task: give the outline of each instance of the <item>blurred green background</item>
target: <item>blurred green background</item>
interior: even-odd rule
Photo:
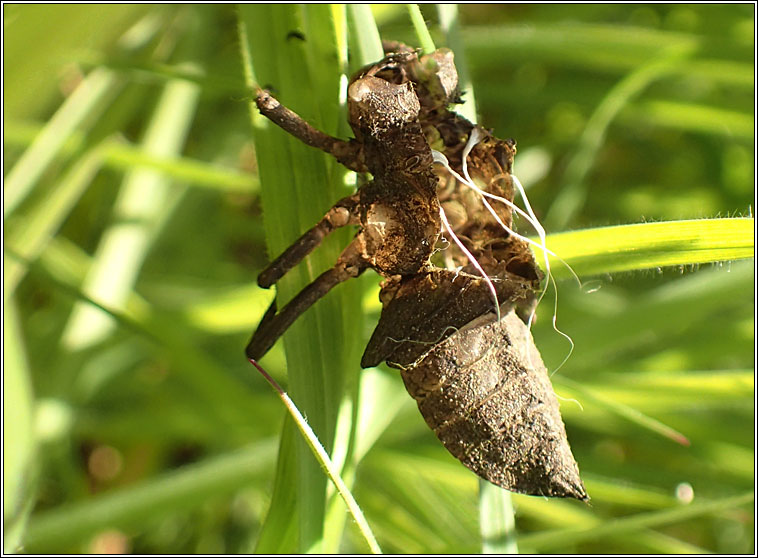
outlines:
[[[234,6],[128,5],[4,6],[4,549],[49,552],[215,553],[265,551],[260,535],[271,500],[284,409],[272,391],[243,358],[243,348],[272,296],[253,281],[267,261],[247,88],[244,81]],[[519,142],[515,168],[548,232],[650,221],[751,216],[755,193],[754,144],[754,5],[545,5],[460,5],[458,33],[443,34],[436,5],[421,6],[437,46],[455,46],[458,65],[468,67],[481,124]],[[558,325],[575,340],[576,350],[553,379],[571,444],[593,501],[590,505],[513,495],[519,550],[526,553],[754,553],[754,260],[598,275],[578,289],[570,280],[559,283]],[[441,447],[404,391],[396,370],[362,371],[373,398],[361,403],[377,416],[355,469],[354,493],[385,552],[456,553],[480,552],[477,480]],[[381,5],[372,10],[382,38],[418,43],[405,5]],[[552,330],[547,299],[533,334],[551,370],[565,357],[569,346]],[[361,348],[377,320],[376,276],[369,272],[357,282],[366,292]],[[364,552],[365,544],[343,516],[326,550]],[[286,385],[287,369],[281,343],[264,360],[271,373]],[[82,293],[111,310],[111,318],[81,301]],[[280,538],[295,537],[282,526]]]

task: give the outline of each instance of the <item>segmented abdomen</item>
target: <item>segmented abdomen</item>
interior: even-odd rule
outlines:
[[[491,314],[475,320],[432,349],[418,364],[401,372],[408,391],[416,400],[424,418],[448,451],[479,476],[504,488],[525,494],[587,498],[578,470],[566,438],[565,428],[560,416],[558,403],[539,353],[525,325],[512,310],[498,323]]]

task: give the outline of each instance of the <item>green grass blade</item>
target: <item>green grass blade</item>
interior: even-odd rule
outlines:
[[[482,554],[518,554],[517,535],[515,524],[514,510],[511,501],[511,497],[509,492],[482,479],[479,479],[479,493],[480,529],[482,537]]]
[[[3,317],[3,517],[3,551],[7,553],[15,553],[19,551],[34,500],[36,443],[34,428],[34,396],[32,389],[28,364],[25,353],[25,343],[19,327],[18,314],[15,301],[5,299]]]
[[[248,84],[251,88],[257,83],[274,86],[282,102],[321,130],[334,135],[339,122],[329,117],[329,122],[322,122],[324,106],[332,106],[340,96],[340,51],[342,47],[330,6],[304,7],[290,6],[241,6],[239,10],[242,52]],[[349,332],[359,330],[360,313],[349,310],[360,307],[355,301],[359,285],[348,282],[336,288],[296,321],[283,338],[287,355],[289,392],[328,452],[333,451],[336,422],[348,379],[357,369],[359,344]],[[252,105],[257,154],[261,180],[261,196],[269,254],[276,255],[316,222],[334,202],[349,191],[335,179],[337,162],[292,138],[263,119]],[[299,534],[296,549],[300,552],[321,550],[325,525],[326,479],[303,441],[298,442],[280,453],[280,459],[295,462],[297,467],[279,465],[279,472],[290,472],[295,478],[277,475],[274,500],[257,551],[277,552],[263,543],[276,540],[276,534],[288,528],[280,522],[297,515]],[[299,265],[277,284],[277,297],[284,304],[322,271],[332,266],[349,237],[349,231],[341,231],[329,238],[307,260],[307,265]],[[332,61],[326,77],[322,65],[316,77],[308,61],[315,58]],[[321,36],[303,41],[287,37],[292,31],[301,29]],[[330,22],[329,26],[312,27],[302,26],[306,19],[310,23],[316,18]],[[321,15],[312,11],[325,10]]]
[[[525,547],[535,548],[543,552],[552,549],[561,549],[582,541],[606,538],[628,533],[644,528],[652,528],[683,521],[691,518],[709,514],[717,514],[732,509],[743,508],[755,500],[753,491],[732,497],[692,504],[654,512],[639,514],[629,517],[609,521],[599,525],[576,529],[563,529],[535,534],[522,537],[520,542]]]
[[[360,66],[383,59],[384,54],[381,44],[381,39],[369,4],[348,4],[347,7],[349,30],[352,51],[351,54]]]
[[[185,182],[189,185],[238,193],[256,193],[259,187],[257,176],[218,165],[186,157],[163,157],[118,138],[102,142],[103,167],[121,171],[128,171],[137,168],[142,168],[159,171],[171,179],[178,181]],[[42,126],[36,123],[13,121],[5,121],[5,145],[13,145],[27,147],[42,130]],[[77,153],[83,147],[84,135],[74,131],[60,149],[59,155],[66,158]]]
[[[736,138],[752,143],[755,135],[754,116],[750,113],[688,102],[676,101],[664,99],[655,100],[651,99],[625,108],[619,118],[631,124],[641,120],[656,126],[667,127],[678,130],[701,133],[707,136],[722,136],[729,139]]]
[[[694,48],[707,46],[707,38],[691,33],[607,23],[563,22],[549,22],[543,21],[532,25],[510,25],[492,26],[480,25],[464,29],[462,34],[464,41],[474,60],[478,58],[487,59],[498,53],[507,52],[511,58],[534,62],[544,62],[572,68],[590,69],[617,74],[626,73],[647,63],[662,52],[672,48]],[[697,75],[729,86],[748,90],[752,89],[754,72],[752,65],[731,60],[702,58],[688,61],[673,70],[676,75]]]
[[[301,440],[301,436],[293,420],[286,420],[281,433],[276,463],[274,484],[271,493],[271,502],[265,516],[265,520],[255,543],[254,552],[258,554],[270,553],[275,554],[292,554],[298,552],[298,546],[300,538],[300,518],[297,512],[298,506],[298,493],[296,483],[298,474],[296,461],[293,456],[297,453],[297,445]],[[292,482],[283,482],[282,478]]]
[[[166,178],[159,173],[142,169],[134,169],[126,176],[114,209],[118,220],[104,234],[95,256],[95,264],[84,283],[85,292],[118,308],[122,307],[133,287],[151,241],[160,226],[170,215],[172,206],[178,201],[179,191],[173,191]],[[181,150],[195,111],[199,90],[195,84],[184,81],[172,81],[167,84],[142,143],[143,149],[161,156],[172,157]],[[113,325],[107,316],[89,306],[76,306],[63,334],[63,343],[69,347],[79,349],[95,344],[111,332]]]
[[[53,160],[70,135],[80,126],[85,119],[92,121],[101,113],[119,89],[121,81],[114,72],[99,67],[88,75],[65,102],[10,171],[4,182],[4,213],[6,217],[24,200]]]
[[[104,165],[121,170],[128,170],[140,168],[160,172],[168,179],[185,183],[190,186],[203,187],[216,190],[238,193],[255,193],[260,186],[256,176],[185,157],[171,156],[164,156],[148,151],[143,148],[129,145],[121,142],[114,142],[106,147],[104,154]]]
[[[475,92],[471,80],[463,40],[461,36],[461,29],[458,6],[454,4],[437,4],[437,10],[441,28],[446,37],[445,46],[451,49],[455,55],[455,62],[458,73],[460,90],[464,92],[463,99],[463,104],[457,107],[455,111],[474,123],[478,122],[477,116]]]
[[[394,381],[386,374],[373,367],[362,372],[360,414],[358,420],[357,446],[355,452],[356,460],[360,461],[389,426],[403,406],[412,405],[400,383]]]
[[[619,112],[635,97],[651,84],[665,75],[680,64],[682,60],[693,53],[694,49],[691,45],[677,45],[664,52],[658,57],[627,75],[612,88],[598,105],[589,119],[579,140],[579,144],[574,155],[568,164],[565,175],[564,184],[550,206],[545,218],[546,227],[560,230],[565,228],[566,224],[572,222],[584,204],[589,187],[585,180],[602,145],[608,128]]]
[[[552,380],[555,384],[569,387],[572,391],[576,392],[585,400],[591,400],[598,405],[598,406],[625,418],[645,429],[649,430],[682,445],[689,445],[690,443],[686,436],[660,421],[646,415],[638,410],[603,396],[590,390],[578,383],[564,377],[557,377]]]
[[[572,267],[579,276],[586,276],[616,272],[744,259],[754,257],[754,218],[724,218],[717,219],[691,220],[616,226],[554,234],[547,236],[547,247]],[[566,267],[557,259],[551,256],[551,271],[557,277],[565,278],[571,276]],[[537,258],[541,262],[539,246],[534,248]]]
[[[134,294],[130,297],[126,309],[117,309],[102,300],[92,298],[80,289],[78,281],[65,266],[70,256],[56,257],[54,248],[48,250],[35,264],[8,250],[5,258],[21,261],[23,265],[29,267],[32,274],[53,284],[57,290],[102,312],[119,325],[153,343],[165,354],[180,373],[182,380],[193,389],[207,408],[207,419],[216,421],[219,429],[238,423],[248,414],[247,410],[255,406],[256,400],[252,398],[248,383],[221,367],[200,348],[193,344],[188,331],[174,323],[173,316],[163,316],[156,314],[150,306]],[[214,378],[209,386],[207,378]]]
[[[11,216],[7,223],[7,246],[23,256],[26,260],[34,260],[41,254],[100,169],[102,164],[102,144],[87,151],[76,161],[62,178],[50,195],[42,199],[23,216]],[[4,289],[7,297],[11,295],[26,273],[26,267],[18,260],[7,261],[4,277]]]
[[[222,456],[209,458],[199,463],[185,466],[181,469],[141,483],[112,491],[79,503],[69,505],[35,516],[30,526],[24,541],[27,552],[48,552],[54,548],[59,551],[86,540],[104,529],[117,527],[124,528],[146,525],[177,509],[185,510],[203,507],[210,499],[233,493],[255,480],[272,465],[274,456],[274,440],[264,440]]]
[[[745,298],[755,280],[752,262],[736,262],[729,267],[706,269],[682,277],[629,300],[621,305],[614,305],[613,301],[602,297],[596,303],[605,310],[601,315],[580,314],[568,322],[559,320],[559,324],[571,334],[577,348],[567,364],[571,369],[588,370],[601,369],[614,359],[616,354],[633,350],[639,347],[649,335],[661,340],[663,346],[672,339],[672,332],[679,332],[694,323],[706,323],[727,308],[742,307],[746,304]],[[565,355],[566,343],[560,336],[547,334],[544,330],[535,334],[540,340],[539,346],[542,354]],[[545,320],[546,329],[550,327]],[[574,407],[569,405],[567,411]]]
[[[476,57],[481,53],[485,55],[493,51],[508,52],[510,57],[546,61],[558,64],[568,64],[574,67],[580,66],[624,73],[648,62],[659,55],[661,51],[671,48],[695,48],[698,44],[698,38],[692,34],[646,28],[598,23],[566,22],[541,22],[537,25],[523,26],[481,26],[464,30],[463,37],[471,56]]]
[[[320,442],[302,415],[292,401],[273,378],[256,362],[251,360],[253,364],[272,386],[275,390],[284,404],[317,460],[335,486],[357,524],[372,553],[381,555],[381,550],[360,508]]]
[[[407,7],[418,41],[420,47],[424,53],[430,53],[437,49],[436,48],[418,4],[408,4]]]

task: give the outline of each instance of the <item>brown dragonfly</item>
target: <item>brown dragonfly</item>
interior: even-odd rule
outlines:
[[[259,360],[299,315],[336,285],[371,268],[384,277],[381,287],[382,315],[360,362],[364,369],[384,362],[400,371],[407,390],[417,402],[424,419],[450,453],[479,476],[508,490],[527,494],[588,499],[566,437],[558,405],[545,367],[524,320],[533,312],[542,277],[526,238],[513,231],[514,204],[515,182],[512,172],[516,141],[499,139],[447,108],[460,100],[453,53],[445,48],[425,56],[401,43],[386,43],[387,56],[355,73],[348,86],[348,115],[355,138],[343,141],[320,132],[263,90],[258,91],[256,101],[261,113],[302,142],[331,154],[347,168],[373,177],[354,194],[338,201],[318,223],[300,237],[259,275],[258,284],[268,289],[317,246],[334,229],[353,224],[359,230],[334,264],[278,311],[275,301],[265,314],[246,349],[248,358]]]

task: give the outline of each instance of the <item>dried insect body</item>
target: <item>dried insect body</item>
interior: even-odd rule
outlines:
[[[512,228],[512,209],[503,200],[513,203],[514,189],[511,174],[516,142],[498,139],[447,108],[457,97],[457,76],[450,51],[438,51],[428,56],[402,58],[403,67],[393,68],[395,82],[413,81],[421,104],[421,120],[428,143],[446,157],[449,168],[438,166],[438,196],[451,228],[443,233],[451,246],[443,252],[448,264],[459,271],[437,270],[410,278],[393,278],[382,284],[383,313],[361,361],[364,368],[386,360],[389,365],[400,368],[407,390],[417,401],[423,417],[448,450],[478,475],[502,487],[518,492],[587,499],[586,494],[566,438],[555,395],[530,333],[515,311],[530,312],[542,276],[527,243],[506,230]],[[494,317],[491,293],[478,271],[484,271],[492,283],[503,317],[499,323]],[[463,186],[468,181],[475,183],[475,188]]]
[[[421,104],[420,119],[429,145],[441,155],[447,166],[436,166],[439,183],[437,193],[452,230],[490,277],[498,277],[507,266],[507,271],[531,281],[536,290],[542,277],[526,241],[506,231],[513,228],[512,213],[514,190],[511,172],[516,148],[515,140],[501,140],[492,136],[490,132],[448,109],[451,103],[461,102],[457,87],[458,79],[451,50],[444,49],[419,57],[414,50],[402,44],[387,42],[385,48],[408,53],[402,60],[402,67],[394,69],[396,74],[413,83]],[[447,233],[452,248],[444,253],[457,267],[475,273],[468,256],[459,249]]]
[[[400,368],[407,391],[417,401],[421,414],[448,451],[479,476],[509,490],[527,494],[588,499],[571,452],[547,371],[526,325],[516,314],[514,304],[524,296],[525,285],[517,280],[497,282],[498,299],[508,301],[501,307],[502,319],[497,321],[485,280],[468,274],[439,269],[401,280],[385,282],[382,291],[383,312],[360,363],[364,367],[374,366],[385,360],[391,367]]]
[[[502,487],[522,493],[561,497],[587,498],[578,470],[567,441],[557,402],[545,368],[524,322],[511,310],[499,322],[492,313],[477,318],[436,346],[414,367],[402,370],[402,376],[408,391],[416,400],[427,423],[448,450],[466,466],[481,477]]]
[[[374,75],[381,66],[377,65],[358,74],[351,82],[348,92],[350,123],[357,139],[349,142],[333,138],[315,129],[264,91],[258,93],[257,104],[262,113],[284,129],[308,144],[332,154],[350,169],[371,172],[374,178],[354,195],[339,201],[318,224],[308,231],[265,270],[259,278],[259,285],[268,288],[318,245],[324,237],[336,228],[350,224],[360,224],[360,231],[339,257],[335,266],[318,277],[279,312],[273,307],[265,315],[246,350],[250,358],[259,359],[301,313],[338,283],[357,276],[369,267],[386,276],[415,274],[430,266],[429,260],[440,233],[439,202],[436,195],[437,179],[432,170],[433,157],[418,120],[420,106],[411,83],[393,84]]]
[[[346,142],[317,131],[263,91],[256,101],[262,113],[301,141],[330,153],[351,170],[372,172],[373,181],[337,203],[318,224],[300,238],[259,276],[259,284],[268,288],[321,242],[324,236],[339,226],[359,224],[359,232],[332,269],[326,271],[277,313],[274,304],[263,318],[246,351],[250,358],[260,358],[298,315],[335,285],[372,267],[386,278],[381,289],[382,315],[360,362],[366,368],[383,362],[400,369],[407,389],[416,400],[423,417],[449,451],[476,474],[506,489],[521,493],[587,499],[546,371],[528,329],[517,315],[531,310],[542,275],[525,240],[511,231],[514,191],[511,171],[516,142],[494,138],[490,133],[447,109],[450,103],[459,100],[453,54],[444,48],[421,58],[414,50],[394,42],[390,55],[357,73],[348,87],[349,118],[356,139]],[[443,237],[448,248],[434,255]],[[431,264],[440,258],[442,267]]]

